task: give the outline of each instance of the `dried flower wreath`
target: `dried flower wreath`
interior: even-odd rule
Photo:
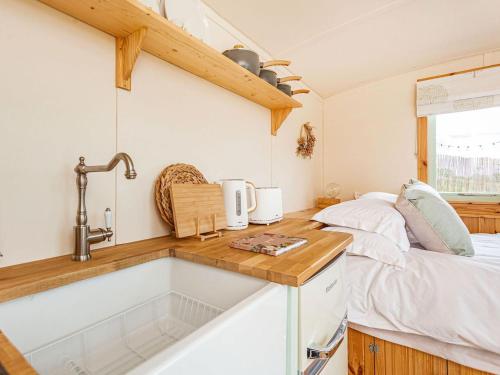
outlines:
[[[313,153],[316,140],[316,138],[313,132],[313,128],[308,121],[307,123],[303,124],[301,128],[300,136],[297,141],[298,145],[296,151],[297,156],[304,158],[311,158]]]

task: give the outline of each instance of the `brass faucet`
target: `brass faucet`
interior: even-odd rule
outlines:
[[[120,161],[123,161],[126,167],[125,177],[128,179],[135,179],[137,175],[133,162],[129,155],[125,153],[117,153],[107,165],[91,166],[86,166],[84,157],[79,157],[79,164],[73,169],[77,174],[76,182],[78,187],[79,197],[78,209],[76,218],[75,235],[75,246],[74,253],[72,257],[73,261],[86,261],[91,259],[90,248],[90,244],[98,243],[106,240],[110,241],[113,235],[111,221],[111,211],[108,207],[105,211],[105,222],[106,228],[91,229],[87,222],[87,215],[85,197],[87,182],[87,173],[98,172],[107,172],[113,170]]]

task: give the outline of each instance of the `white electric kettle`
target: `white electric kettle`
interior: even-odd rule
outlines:
[[[256,209],[256,193],[254,184],[242,179],[223,179],[221,182],[223,191],[225,210],[226,210],[227,230],[241,230],[248,227],[248,213]],[[250,206],[248,203],[250,200]]]

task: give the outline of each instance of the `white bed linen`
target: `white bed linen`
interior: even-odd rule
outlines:
[[[406,254],[406,268],[402,270],[368,258],[356,256],[348,256],[349,306],[349,320],[353,323],[372,328],[422,335],[443,342],[487,351],[500,355],[500,235],[472,235],[476,253],[475,257],[464,257],[411,248]]]

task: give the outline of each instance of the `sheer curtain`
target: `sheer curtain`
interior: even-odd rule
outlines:
[[[500,156],[496,158],[485,156],[476,156],[478,157],[457,155],[452,154],[442,147],[438,147],[437,152],[437,168],[436,179],[438,191],[445,192],[472,193],[497,194],[500,190]]]
[[[436,177],[435,181],[437,190],[441,192],[460,193],[500,194],[500,106],[484,109],[454,113],[442,114],[435,116],[435,140],[436,144],[435,153]]]

